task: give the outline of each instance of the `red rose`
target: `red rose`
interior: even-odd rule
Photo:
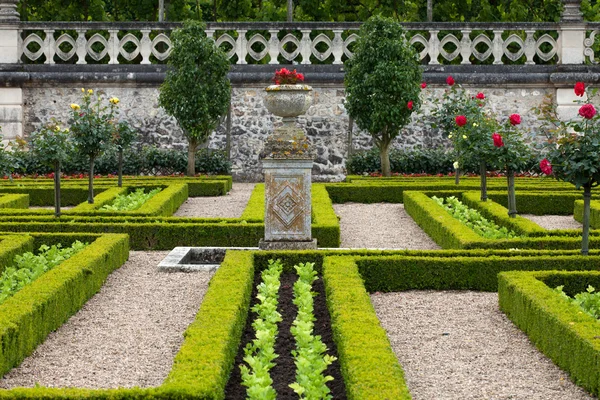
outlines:
[[[425,89],[427,86],[428,85],[424,82],[422,83],[421,84],[421,89]]]
[[[521,118],[519,114],[513,114],[509,116],[509,118],[511,125],[516,126],[514,125],[519,125],[521,122]]]
[[[576,82],[574,89],[575,95],[582,98],[585,93],[585,86],[583,82]]]
[[[596,112],[596,111],[595,107],[591,104],[584,104],[579,110],[579,115],[587,119],[591,119],[595,116]]]
[[[455,81],[453,77],[452,76],[448,76],[446,79],[446,83],[450,86],[453,86],[455,83]]]
[[[297,80],[302,81],[304,81],[304,75],[301,73],[297,73],[296,76]]]
[[[455,120],[456,124],[460,127],[461,127],[467,124],[467,119],[464,115],[460,115],[455,118]]]
[[[482,100],[485,99],[485,95],[481,92],[479,92],[475,97],[478,99]]]
[[[503,139],[501,135],[497,133],[494,133],[492,136],[493,142],[495,147],[502,147],[504,146]]]
[[[407,104],[408,109],[411,110],[413,109],[413,101],[409,101]]]
[[[540,163],[540,168],[542,172],[546,175],[551,175],[552,173],[552,166],[550,162],[545,158]]]

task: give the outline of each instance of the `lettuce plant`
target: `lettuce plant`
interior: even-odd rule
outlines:
[[[289,385],[300,398],[313,400],[324,399],[331,399],[330,390],[325,384],[334,378],[323,373],[336,358],[332,356],[325,354],[328,349],[319,336],[313,335],[315,317],[314,312],[314,297],[316,293],[312,292],[312,284],[317,278],[313,263],[301,264],[295,266],[299,278],[294,285],[294,303],[298,308],[298,314],[293,323],[291,330],[296,342],[296,350],[292,351],[296,367],[296,382]]]
[[[118,195],[115,199],[111,204],[104,205],[100,210],[119,211],[130,211],[135,210],[139,208],[147,201],[162,190],[159,188],[154,189],[147,193],[145,193],[144,189],[141,188],[127,195]]]
[[[280,283],[280,277],[283,267],[280,261],[269,260],[269,267],[262,272],[262,282],[258,285],[257,304],[251,308],[258,315],[252,324],[255,334],[255,339],[246,346],[244,350],[245,355],[243,359],[247,365],[240,365],[242,384],[247,387],[247,399],[254,400],[275,400],[278,396],[272,385],[273,381],[269,372],[275,364],[273,360],[279,356],[275,352],[275,343],[278,333],[278,322],[282,321],[281,314],[277,311]]]

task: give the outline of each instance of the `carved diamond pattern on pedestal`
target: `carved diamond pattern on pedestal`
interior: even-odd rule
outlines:
[[[302,200],[300,194],[287,184],[275,197],[273,203],[273,212],[283,224],[283,225],[287,227],[291,226],[295,219],[303,215]]]

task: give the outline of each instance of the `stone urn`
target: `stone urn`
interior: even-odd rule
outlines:
[[[273,114],[283,118],[283,125],[275,129],[273,135],[275,139],[286,140],[291,140],[306,136],[301,128],[296,127],[296,118],[306,112],[312,103],[312,87],[307,85],[295,84],[283,84],[281,85],[273,85],[269,86],[265,89],[266,95],[264,99],[264,103],[267,109]]]

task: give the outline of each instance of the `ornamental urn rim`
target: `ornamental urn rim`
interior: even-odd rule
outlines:
[[[310,85],[300,84],[282,84],[278,85],[271,85],[265,88],[265,91],[269,92],[292,91],[312,91],[312,87]]]

